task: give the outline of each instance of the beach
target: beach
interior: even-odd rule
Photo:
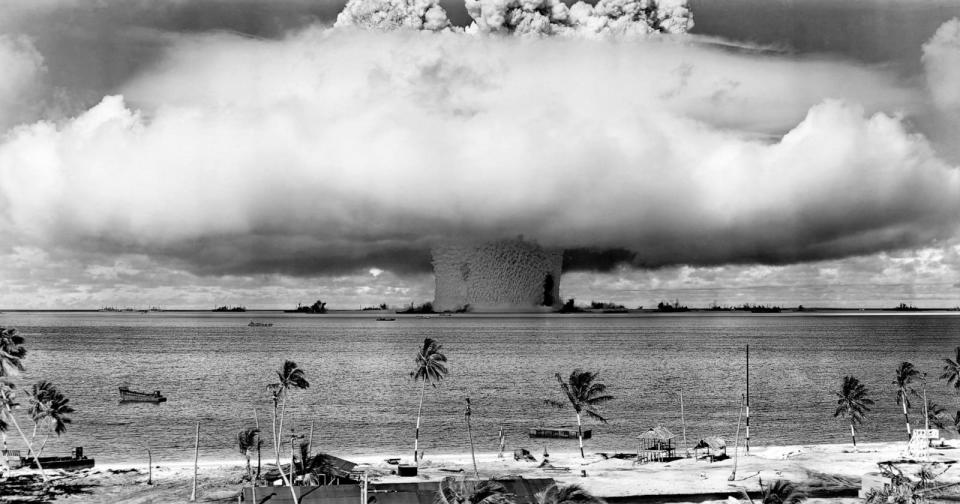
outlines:
[[[475,454],[480,478],[552,478],[563,484],[576,483],[598,496],[622,502],[640,501],[656,502],[659,495],[663,501],[683,502],[685,498],[692,502],[710,501],[719,494],[736,494],[742,489],[753,493],[778,479],[788,480],[811,492],[810,502],[859,502],[849,491],[860,486],[860,477],[869,472],[877,472],[877,462],[903,459],[907,442],[862,443],[855,448],[850,444],[771,446],[751,448],[749,456],[742,453],[736,458],[736,478],[731,482],[735,458],[712,462],[701,459],[686,458],[665,462],[636,463],[606,454],[588,452],[583,459],[578,452],[550,453],[548,465],[542,465],[542,454],[535,453],[536,461],[516,461],[512,452]],[[71,474],[55,471],[47,472],[61,484],[74,485],[77,491],[58,496],[54,502],[95,503],[147,503],[188,502],[192,487],[193,462],[183,461],[154,463],[151,486],[147,484],[147,463],[103,463],[92,469]],[[350,458],[358,464],[357,470],[366,471],[371,482],[437,481],[446,477],[473,478],[473,465],[470,453],[428,455],[421,461],[417,477],[396,476],[396,466],[387,462],[385,453]],[[198,471],[198,501],[236,502],[244,470],[244,460],[239,456],[231,460],[200,460]],[[944,446],[930,449],[926,463],[939,462],[943,468],[956,459],[960,443],[948,440]],[[960,475],[947,470],[939,478],[940,482],[960,481]],[[264,463],[271,457],[264,452]],[[831,489],[826,497],[818,496]],[[22,469],[13,474],[29,472]]]

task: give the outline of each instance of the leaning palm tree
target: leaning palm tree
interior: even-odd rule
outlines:
[[[75,411],[69,404],[69,400],[49,381],[43,380],[33,385],[28,397],[29,407],[28,412],[34,424],[33,432],[30,444],[32,445],[38,431],[46,425],[59,437],[66,431],[66,425],[72,422],[67,415]],[[40,447],[36,452],[37,456],[41,454],[49,437],[50,432],[48,431]]]
[[[494,480],[473,481],[466,481],[451,477],[447,477],[440,481],[434,500],[434,504],[516,504],[515,496],[507,492],[506,488],[500,483]]]
[[[251,458],[253,449],[257,446],[260,430],[256,428],[246,428],[238,432],[237,435],[238,448],[241,454],[245,457],[246,461],[247,476],[253,482],[253,475],[251,465]]]
[[[422,346],[415,359],[415,370],[410,374],[414,381],[422,381],[416,424],[415,437],[414,462],[418,462],[418,446],[421,417],[425,388],[428,382],[435,388],[449,372],[446,366],[447,358],[441,351],[441,344],[430,338],[425,338]]]
[[[943,359],[944,365],[942,369],[943,371],[940,377],[941,380],[946,380],[948,385],[953,387],[955,395],[957,395],[959,402],[960,400],[960,346],[955,347],[956,359],[945,358]]]
[[[541,492],[537,493],[535,497],[537,504],[606,504],[606,501],[599,497],[595,496],[577,484],[572,484],[566,485],[554,483],[549,487]]]
[[[867,388],[856,378],[851,376],[845,376],[843,382],[841,390],[835,393],[838,398],[836,410],[833,417],[849,418],[851,435],[854,447],[856,444],[856,430],[855,426],[862,423],[865,414],[875,402],[867,397],[869,392]]]
[[[606,393],[606,385],[597,381],[599,373],[584,371],[578,368],[573,370],[566,382],[558,372],[554,375],[568,402],[547,399],[544,403],[562,410],[568,404],[572,406],[576,413],[578,428],[578,437],[581,456],[585,458],[583,447],[582,425],[581,414],[584,413],[591,418],[604,423],[608,422],[594,408],[614,398]]]
[[[910,385],[914,379],[920,376],[920,374],[911,363],[904,361],[897,368],[893,384],[897,386],[897,403],[902,406],[908,437],[910,439],[911,430],[909,421],[908,410],[910,406],[909,397],[911,393]]]
[[[295,362],[287,360],[277,374],[279,382],[267,385],[267,389],[271,392],[274,406],[273,425],[273,437],[277,466],[282,480],[285,485],[289,486],[293,497],[294,504],[299,503],[294,488],[281,468],[281,447],[282,431],[286,399],[290,389],[305,389],[309,387],[309,383],[306,379],[303,370],[299,369]]]

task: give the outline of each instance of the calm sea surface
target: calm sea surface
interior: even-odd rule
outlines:
[[[739,399],[745,391],[745,345],[750,344],[751,445],[848,442],[849,425],[832,416],[842,376],[850,373],[867,385],[876,404],[861,431],[862,442],[905,438],[902,414],[895,402],[894,368],[905,359],[929,374],[927,392],[933,400],[956,412],[958,400],[939,378],[942,362],[960,342],[960,317],[955,314],[797,315],[697,315],[474,317],[399,318],[393,322],[375,321],[375,316],[309,316],[251,312],[236,314],[192,313],[0,313],[0,327],[16,327],[27,340],[29,354],[18,387],[46,378],[60,386],[77,410],[65,436],[51,440],[44,453],[55,454],[79,446],[100,461],[139,461],[150,447],[155,460],[186,460],[192,457],[196,422],[201,422],[201,458],[239,458],[235,444],[236,431],[255,425],[254,414],[269,433],[273,405],[266,388],[285,359],[295,360],[306,373],[311,388],[291,393],[284,431],[306,434],[315,422],[314,443],[322,449],[346,456],[363,453],[411,457],[419,387],[409,377],[414,357],[425,336],[439,340],[449,360],[450,376],[439,387],[426,390],[420,447],[429,453],[461,451],[469,447],[464,416],[464,397],[473,400],[472,428],[478,451],[496,451],[498,426],[504,423],[508,449],[523,447],[540,452],[544,442],[527,438],[527,427],[575,425],[574,411],[544,407],[544,398],[562,399],[553,373],[567,374],[576,367],[598,371],[615,399],[601,410],[610,423],[589,425],[595,434],[586,447],[597,452],[635,450],[637,434],[658,424],[682,434],[679,402],[675,394],[682,385],[688,441],[719,434],[733,441],[737,425]],[[169,399],[165,404],[119,404],[118,385],[145,391],[161,390]],[[547,441],[549,450],[575,450],[576,441]],[[274,327],[247,327],[249,321],[272,322]],[[21,413],[19,417],[29,434],[30,421]],[[10,448],[20,447],[11,428]]]

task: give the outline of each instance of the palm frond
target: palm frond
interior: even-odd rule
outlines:
[[[572,484],[566,485],[555,483],[534,497],[538,504],[607,504],[604,500],[592,494],[577,484]]]
[[[585,409],[584,411],[589,417],[602,423],[607,423],[606,419],[596,412],[590,409]]]
[[[441,351],[441,344],[430,338],[425,338],[423,345],[415,358],[415,369],[411,374],[414,380],[424,380],[434,385],[440,382],[449,372],[446,366],[447,358]]]
[[[762,504],[798,504],[806,499],[806,494],[800,490],[791,482],[784,480],[777,480],[771,485],[763,489],[763,493]]]

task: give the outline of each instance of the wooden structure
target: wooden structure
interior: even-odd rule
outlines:
[[[643,433],[638,437],[637,462],[663,461],[675,458],[675,451],[676,447],[673,444],[673,440],[676,436],[667,429],[661,426],[658,426]]]
[[[158,403],[165,402],[167,399],[159,393],[161,391],[156,391],[152,393],[149,393],[134,391],[125,386],[120,386],[119,390],[121,398],[120,402],[143,402]]]
[[[539,428],[530,428],[528,432],[530,438],[550,438],[573,439],[577,439],[577,429],[555,428],[549,428],[541,427]],[[592,436],[592,430],[588,429],[583,429],[583,439],[590,439]]]
[[[45,469],[78,470],[92,468],[95,464],[95,460],[83,456],[83,447],[76,447],[74,451],[70,456],[48,457],[38,457],[41,466]],[[25,456],[27,451],[21,451],[21,465],[36,469],[37,467],[36,462],[32,456]]]
[[[694,452],[697,459],[704,458],[712,462],[723,459],[727,457],[725,440],[721,437],[708,437],[700,440],[694,448]]]

